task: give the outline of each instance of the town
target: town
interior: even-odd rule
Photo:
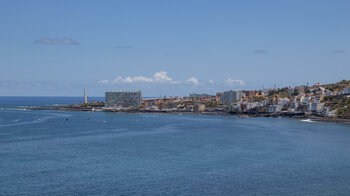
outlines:
[[[304,85],[292,87],[266,89],[249,91],[245,90],[239,91],[232,90],[223,92],[219,92],[214,95],[206,94],[193,94],[183,97],[173,97],[153,98],[143,99],[141,91],[131,92],[110,91],[105,93],[105,102],[88,102],[87,95],[84,90],[84,103],[66,106],[60,106],[52,109],[87,111],[122,112],[140,112],[173,113],[189,113],[212,114],[232,114],[241,117],[261,116],[268,117],[298,117],[302,118],[309,117],[314,117],[332,119],[350,119],[350,80],[344,80],[333,84],[326,84]]]

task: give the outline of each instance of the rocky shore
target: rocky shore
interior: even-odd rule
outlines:
[[[230,115],[235,116],[238,118],[262,117],[282,118],[294,118],[302,120],[307,120],[321,122],[350,123],[350,119],[336,118],[332,118],[321,116],[310,115],[303,113],[295,113],[297,114],[289,113],[259,113],[257,112],[253,113],[247,112],[241,113],[237,113],[226,111],[184,111],[164,110],[160,110],[134,109],[108,109],[100,107],[96,108],[92,107],[82,107],[74,105],[67,105],[63,106],[48,106],[32,107],[28,110],[52,110],[71,111],[94,112],[108,112],[131,113],[150,113],[173,114],[191,114],[214,115]]]

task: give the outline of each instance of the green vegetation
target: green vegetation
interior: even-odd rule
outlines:
[[[250,102],[261,102],[265,100],[265,98],[263,97],[259,97],[255,96],[253,97],[249,97],[248,100]]]
[[[342,81],[332,84],[328,84],[324,85],[325,88],[331,91],[341,91],[346,87],[350,85],[350,80],[342,80]]]
[[[343,96],[345,97],[337,96],[329,96],[327,97],[323,97],[325,98],[321,101],[325,103],[325,106],[330,107],[332,111],[333,110],[337,110],[337,116],[341,118],[350,118],[350,98]]]
[[[296,89],[295,88],[292,94],[292,96],[298,96],[299,94],[298,90]]]
[[[209,102],[206,102],[204,103],[207,108],[214,108],[219,106],[220,105],[219,102],[218,102],[214,100],[213,100]]]
[[[345,107],[338,110],[337,109],[337,113],[338,117],[345,118],[350,118],[350,107],[348,106]]]
[[[105,103],[103,102],[92,102],[85,104],[86,103],[79,104],[78,107],[85,108],[100,107],[104,107]]]
[[[269,96],[270,97],[273,97],[277,95],[281,97],[282,98],[286,98],[286,97],[290,98],[290,95],[288,93],[288,88],[286,87],[284,88],[280,88],[282,89],[278,88],[278,89],[269,91],[268,97]]]
[[[305,93],[310,93],[310,90],[308,86],[306,87],[305,88]]]

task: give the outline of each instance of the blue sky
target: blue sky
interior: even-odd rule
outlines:
[[[168,1],[164,0],[82,1],[29,1],[1,0],[0,5],[0,67],[0,95],[49,96],[81,96],[85,86],[90,96],[103,96],[106,90],[142,90],[145,96],[163,96],[186,95],[191,92],[210,93],[232,89],[258,89],[271,87],[275,84],[279,87],[319,82],[324,83],[335,82],[342,79],[350,79],[350,1],[330,0],[289,0],[284,1],[276,0],[246,0],[242,1],[224,0],[186,0]]]

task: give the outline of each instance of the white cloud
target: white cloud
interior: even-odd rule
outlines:
[[[173,79],[167,76],[167,72],[162,71],[160,72],[155,73],[153,77],[155,81],[160,82],[171,82],[172,80]]]
[[[122,82],[123,78],[120,76],[116,77],[113,81],[110,82],[113,83],[117,83]]]
[[[195,85],[199,85],[199,82],[197,78],[193,77],[190,78],[186,81],[192,83]]]
[[[97,83],[100,84],[105,84],[109,83],[109,80],[105,79],[101,80]]]
[[[114,84],[115,83],[172,83],[174,84],[178,82],[174,81],[173,80],[171,77],[167,76],[167,72],[162,71],[160,72],[155,73],[153,77],[137,76],[128,76],[124,78],[121,76],[116,77],[115,79],[111,81],[110,83]],[[101,84],[105,84],[110,82],[108,80],[101,80],[101,81],[97,83]]]
[[[137,76],[135,77],[127,77],[122,80],[123,82],[128,83],[143,82],[153,82],[153,79],[152,78],[148,78],[143,76]]]
[[[163,71],[158,72],[154,73],[152,77],[138,76],[127,76],[125,77],[119,76],[112,80],[105,79],[98,82],[98,84],[123,84],[142,83],[163,84],[167,84],[186,85],[194,85],[196,86],[201,85],[205,85],[199,81],[196,77],[190,77],[189,79],[185,80],[174,80],[173,78],[169,77],[167,72]],[[214,80],[209,80],[209,83],[214,84]]]
[[[233,86],[234,85],[243,85],[241,86],[245,85],[244,81],[242,80],[227,78],[229,79],[225,80],[226,83]]]

